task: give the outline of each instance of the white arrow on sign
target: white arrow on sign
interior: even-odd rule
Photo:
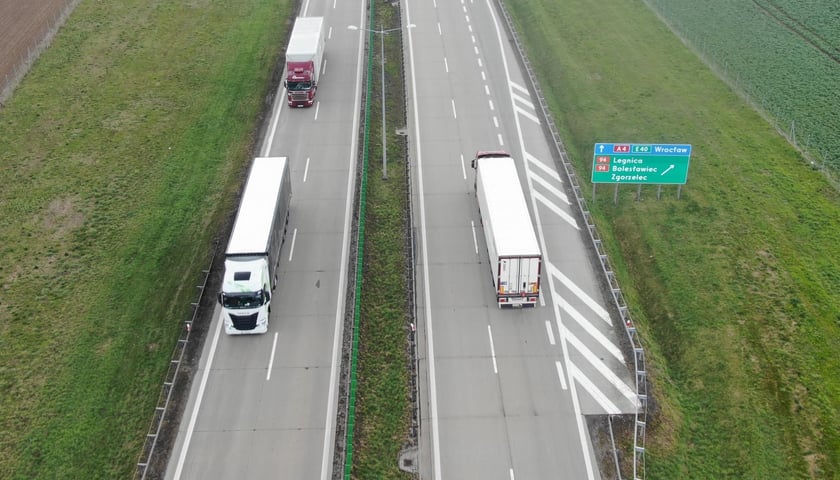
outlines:
[[[602,152],[603,152],[604,146],[605,145],[599,145],[599,151]]]
[[[669,171],[675,168],[675,165],[673,164],[671,164],[668,168],[661,173],[661,175],[664,175]]]

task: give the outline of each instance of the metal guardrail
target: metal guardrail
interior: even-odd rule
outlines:
[[[217,244],[213,249],[213,254],[210,260],[210,266],[202,271],[204,277],[201,284],[196,286],[199,290],[198,298],[192,303],[193,313],[190,319],[186,322],[174,349],[154,414],[149,430],[145,438],[143,450],[140,456],[134,476],[135,480],[145,480],[149,471],[149,467],[156,452],[157,441],[160,437],[161,430],[168,410],[183,358],[199,308],[217,251]]]
[[[496,0],[495,2],[505,21],[506,27],[512,38],[514,46],[527,73],[531,87],[538,101],[540,113],[545,126],[552,137],[554,144],[586,225],[590,239],[597,253],[603,273],[608,283],[613,300],[620,316],[633,352],[633,360],[635,371],[636,394],[639,402],[635,416],[633,451],[633,479],[645,478],[645,438],[647,419],[648,392],[644,350],[615,275],[583,194],[575,169],[570,160],[541,90],[535,73],[517,34],[511,18],[502,0]],[[617,450],[613,442],[613,451],[618,465]],[[610,432],[612,437],[612,422],[610,421]],[[620,469],[616,474],[621,478]]]
[[[355,426],[355,408],[357,384],[356,374],[359,337],[359,321],[364,249],[366,199],[369,158],[370,124],[370,94],[372,90],[373,40],[375,34],[380,34],[380,41],[385,43],[385,34],[368,29],[367,50],[367,67],[365,77],[363,119],[363,139],[360,154],[362,158],[358,182],[356,261],[350,263],[355,267],[354,275],[348,277],[352,284],[348,288],[353,307],[349,313],[352,318],[345,330],[345,343],[349,351],[343,354],[342,363],[347,370],[341,375],[348,378],[341,385],[335,446],[333,479],[352,479],[353,455],[353,442]],[[418,357],[416,351],[416,306],[414,300],[414,277],[413,273],[415,249],[411,217],[411,191],[409,187],[406,191],[408,216],[405,233],[407,238],[404,247],[408,252],[406,266],[412,273],[408,278],[407,302],[409,319],[407,339],[408,344],[409,394],[412,411],[408,433],[409,439],[400,455],[400,469],[416,476],[418,466],[412,449],[417,447],[420,424],[420,415],[417,384]],[[408,158],[408,136],[404,136],[406,182],[410,182],[411,167]],[[369,7],[369,22],[373,25],[376,13],[372,2]],[[405,86],[405,58],[400,55],[402,81]],[[392,30],[402,46],[402,28]],[[401,9],[397,8],[398,24],[402,24]],[[349,329],[352,340],[346,341]],[[407,122],[405,108],[403,122]],[[383,122],[382,129],[387,128]]]

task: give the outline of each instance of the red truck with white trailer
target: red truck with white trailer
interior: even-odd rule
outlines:
[[[286,51],[286,77],[285,82],[288,104],[292,107],[308,107],[314,104],[325,45],[324,32],[324,17],[298,17],[295,22]]]
[[[492,275],[498,306],[536,306],[540,293],[541,253],[514,161],[506,151],[479,151],[471,164],[475,171],[475,189],[489,256]]]

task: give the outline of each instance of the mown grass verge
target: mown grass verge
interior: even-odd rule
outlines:
[[[411,412],[408,377],[408,306],[407,287],[411,273],[406,262],[407,189],[405,141],[394,131],[405,126],[405,101],[402,71],[402,48],[398,30],[384,35],[374,35],[374,43],[368,46],[375,52],[371,70],[369,151],[363,281],[361,299],[358,382],[352,477],[360,479],[411,478],[410,474],[400,471],[398,462],[400,450],[408,443]],[[377,28],[400,28],[398,6],[376,1],[374,12]],[[380,42],[385,39],[385,81],[387,165],[387,179],[383,179],[382,146],[382,94]]]
[[[0,199],[0,369],[0,424],[4,433],[0,446],[0,478],[129,478],[134,471],[172,349],[195,294],[195,280],[208,261],[213,242],[236,203],[235,194],[250,157],[270,73],[286,31],[290,5],[288,1],[242,0],[180,3],[130,0],[123,2],[82,2],[0,113]]]
[[[657,202],[655,186],[642,188],[642,201],[635,201],[636,186],[621,187],[617,206],[612,201],[613,187],[600,186],[592,208],[646,344],[657,409],[647,432],[647,478],[837,478],[840,474],[840,344],[840,243],[840,197],[821,175],[805,166],[797,152],[675,38],[640,1],[571,0],[566,2],[507,0],[567,147],[582,180],[590,177],[594,142],[687,143],[694,145],[688,182],[678,201],[675,187],[668,187]]]

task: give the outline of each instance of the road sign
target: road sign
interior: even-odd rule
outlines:
[[[664,184],[686,184],[691,149],[691,145],[679,144],[632,144],[610,143],[595,143],[592,176],[592,183]]]

